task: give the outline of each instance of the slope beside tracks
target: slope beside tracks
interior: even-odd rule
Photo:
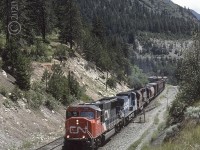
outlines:
[[[65,138],[61,137],[57,139],[41,147],[35,150],[61,150],[62,149],[63,141],[64,143],[64,139]]]

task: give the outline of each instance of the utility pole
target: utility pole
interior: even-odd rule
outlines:
[[[145,109],[143,109],[144,121],[144,123],[146,119],[145,116]]]
[[[169,109],[168,102],[168,97],[166,97],[167,99],[167,111]]]
[[[107,86],[108,76],[108,72],[107,70],[106,81],[106,92],[107,90]]]
[[[69,69],[69,73],[67,74],[69,74],[68,79],[68,86],[69,96],[71,92],[70,91],[70,86],[71,80],[70,82],[71,78],[71,74]]]

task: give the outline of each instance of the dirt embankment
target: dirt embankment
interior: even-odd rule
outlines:
[[[64,135],[65,107],[61,106],[58,111],[51,111],[44,107],[42,107],[36,111],[28,109],[26,101],[22,100],[18,101],[18,106],[8,99],[0,94],[0,150],[5,150],[10,149],[14,150],[33,149],[37,147],[47,143],[59,137]],[[97,69],[95,65],[89,63],[79,56],[73,58],[69,58],[65,63],[65,66],[63,66],[63,70],[66,76],[70,70],[71,71],[80,84],[86,88],[86,92],[89,96],[95,100],[104,96],[112,96],[119,92],[128,90],[127,86],[123,84],[117,84],[117,88],[111,90],[108,86],[107,92],[105,85],[106,80],[105,78],[107,74],[106,72],[103,72]],[[50,63],[42,63],[34,62],[32,63],[33,69],[33,73],[31,79],[32,84],[34,81],[40,82],[45,68],[50,69],[53,64],[56,63],[60,64],[60,61],[54,60]],[[14,80],[12,77],[3,75],[0,71],[0,86],[5,88],[10,93],[14,88]],[[5,107],[5,103],[9,103],[9,107]],[[110,75],[108,72],[108,78]]]
[[[76,57],[70,58],[65,62],[62,63],[63,67],[62,66],[65,75],[68,75],[69,71],[73,74],[80,84],[80,85],[85,87],[86,89],[86,94],[90,96],[92,99],[96,100],[105,96],[115,96],[116,93],[123,91],[128,91],[129,89],[127,85],[122,82],[120,85],[118,82],[116,88],[112,88],[108,87],[106,91],[106,79],[108,74],[108,78],[111,77],[111,74],[103,71],[100,71],[94,64],[87,61],[77,54],[76,53]],[[34,70],[32,78],[32,82],[35,81],[41,80],[42,75],[46,67],[49,71],[54,63],[59,64],[61,63],[59,61],[54,59],[53,61],[52,59],[52,63],[40,63],[34,62],[33,65]]]

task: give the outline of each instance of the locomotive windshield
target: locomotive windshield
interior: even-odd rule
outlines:
[[[94,119],[94,112],[80,112],[80,117],[85,117],[89,119]]]
[[[67,111],[66,113],[66,117],[69,118],[71,117],[75,117],[79,116],[79,113],[76,111]]]

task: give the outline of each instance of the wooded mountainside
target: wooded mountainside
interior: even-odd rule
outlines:
[[[119,81],[123,81],[128,82],[131,88],[138,88],[147,81],[141,70],[135,64],[142,66],[140,63],[136,63],[136,55],[134,51],[136,48],[136,39],[140,33],[161,33],[170,36],[191,36],[193,32],[198,30],[199,22],[190,11],[184,8],[177,6],[170,2],[162,1],[158,2],[154,0],[147,1],[141,0],[103,0],[99,1],[95,0],[45,0],[19,0],[17,1],[5,0],[0,1],[0,15],[1,47],[2,59],[3,61],[2,68],[14,76],[18,80],[16,82],[21,89],[26,90],[30,89],[30,75],[31,77],[30,63],[32,60],[37,61],[49,61],[52,56],[62,61],[69,55],[73,55],[74,49],[83,56],[86,60],[95,64],[102,70],[111,72],[112,76],[109,80],[110,85],[115,85],[114,82]],[[12,21],[18,22],[21,26],[20,32],[16,35],[12,34],[7,28]],[[54,52],[48,48],[51,41],[58,41],[63,44],[69,44],[69,48],[65,48],[61,46]],[[149,62],[150,70],[154,72],[161,68],[165,68],[167,65],[162,58],[160,67],[154,63]],[[163,71],[164,75],[168,74]]]
[[[133,37],[137,31],[147,31],[155,33],[178,34],[184,34],[191,35],[193,30],[198,30],[198,21],[194,16],[189,9],[183,8],[179,6],[173,9],[169,6],[176,6],[171,2],[163,4],[166,8],[162,8],[162,1],[151,0],[149,1],[137,0],[131,1],[133,0],[104,0],[100,1],[96,0],[90,1],[91,0],[80,1],[82,0],[77,0],[80,7],[81,13],[83,17],[87,23],[91,24],[93,17],[96,16],[101,17],[106,27],[107,35],[118,35],[123,39],[132,43],[133,41]]]

